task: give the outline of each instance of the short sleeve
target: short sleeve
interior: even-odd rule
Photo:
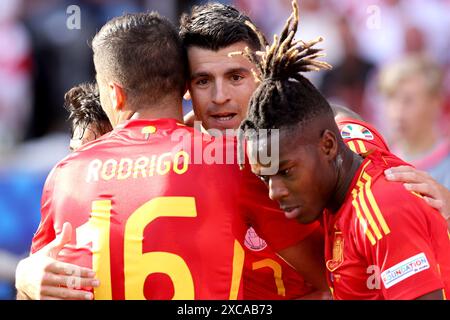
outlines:
[[[359,237],[365,248],[366,254],[373,265],[377,266],[380,273],[381,290],[385,299],[393,300],[414,299],[434,291],[445,288],[440,276],[439,267],[433,245],[433,236],[430,231],[430,224],[435,223],[437,213],[432,209],[419,197],[409,192],[399,183],[392,184],[383,191],[374,192],[374,198],[368,207],[373,213],[371,222],[369,221],[367,229],[371,232],[371,238],[361,232]],[[387,193],[396,195],[395,197],[387,196]]]

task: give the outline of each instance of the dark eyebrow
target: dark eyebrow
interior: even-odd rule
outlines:
[[[229,74],[240,73],[250,73],[250,70],[246,68],[241,67],[239,68],[233,68],[226,71],[225,74]]]
[[[199,72],[198,72],[191,74],[190,78],[192,79],[200,77],[210,76],[211,74],[207,72],[201,71]]]
[[[225,75],[228,75],[236,73],[245,73],[249,74],[251,71],[248,69],[243,67],[240,67],[236,68],[232,68],[228,70],[226,70]],[[211,73],[204,71],[198,71],[200,72],[192,73],[190,77],[191,80],[196,78],[203,77],[207,77],[211,76]]]
[[[283,168],[287,166],[295,164],[295,162],[291,160],[284,160],[280,162],[279,161],[278,169],[277,173],[284,170],[285,169],[280,169]]]
[[[281,167],[285,166],[285,165],[290,163],[292,161],[288,160],[284,160],[279,163],[279,167]]]

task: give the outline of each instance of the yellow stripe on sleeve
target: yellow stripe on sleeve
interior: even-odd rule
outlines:
[[[364,198],[364,189],[362,188],[359,193],[358,196],[359,203],[361,204],[361,208],[364,215],[369,223],[377,238],[379,240],[383,237],[380,230],[377,225],[368,207]]]
[[[356,211],[357,216],[365,232],[365,233],[369,240],[372,245],[375,245],[376,241],[374,237],[368,228],[366,221],[364,219],[361,214],[359,206],[355,198],[352,202],[353,205]]]
[[[350,142],[347,142],[348,147],[355,153],[358,153],[356,149],[356,147],[353,141],[348,141]]]
[[[371,190],[371,182],[372,178],[366,173],[363,173],[363,178],[367,181],[365,187],[366,195],[368,199],[373,211],[374,211],[377,218],[383,230],[383,231],[386,235],[390,233],[390,230],[379,208]]]
[[[361,140],[357,140],[357,143],[360,149],[361,153],[366,153],[367,151],[367,150],[364,144]]]

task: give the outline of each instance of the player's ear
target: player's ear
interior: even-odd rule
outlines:
[[[126,97],[124,88],[122,87],[118,84],[114,82],[110,82],[108,86],[109,86],[110,99],[114,110],[121,110],[123,107],[125,103],[125,99]]]
[[[320,143],[320,147],[325,157],[331,161],[334,161],[338,152],[338,143],[337,138],[334,132],[330,130],[326,129],[325,129],[322,135]]]

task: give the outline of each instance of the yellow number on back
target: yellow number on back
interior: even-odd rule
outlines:
[[[131,214],[126,223],[124,241],[125,299],[145,299],[144,292],[144,286],[147,276],[153,273],[164,273],[170,277],[174,286],[174,294],[173,299],[194,299],[195,295],[193,278],[185,261],[178,255],[166,252],[152,252],[142,253],[143,233],[145,227],[159,217],[197,217],[195,199],[191,197],[160,197],[148,201]],[[100,287],[94,289],[95,299],[112,299],[110,257],[110,232],[111,200],[99,200],[92,203],[92,212],[88,222],[77,228],[76,232],[77,238],[77,247],[83,246],[92,243],[93,260],[92,265],[97,277],[101,283]]]
[[[129,218],[126,224],[125,231],[124,261],[125,271],[125,299],[145,299],[144,292],[144,286],[145,280],[149,274],[156,273],[163,273],[168,275],[172,280],[174,287],[174,294],[173,299],[195,299],[194,285],[191,273],[186,263],[180,256],[166,252],[154,252],[142,253],[143,232],[146,226],[159,217],[196,217],[197,215],[195,204],[195,199],[190,197],[160,197],[149,201],[136,210]]]

